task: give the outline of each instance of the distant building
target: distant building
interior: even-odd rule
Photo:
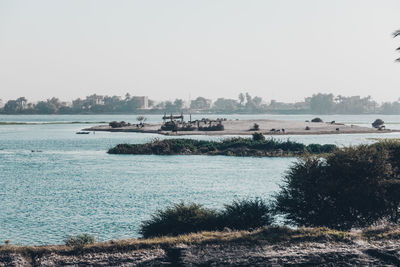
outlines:
[[[87,95],[86,100],[91,106],[98,105],[104,105],[104,96],[102,96],[94,94],[95,95],[88,96]]]
[[[73,104],[72,102],[61,102],[61,106],[67,107],[71,107],[70,108],[74,105]]]
[[[20,98],[16,99],[17,105],[19,110],[24,110],[28,108],[28,103],[26,98],[24,97],[18,97]]]
[[[148,100],[148,96],[134,96],[131,98],[139,103],[139,108],[142,109],[148,109],[149,107]]]
[[[305,110],[310,109],[310,104],[304,101],[305,102],[295,102],[294,105],[294,109],[299,110]]]

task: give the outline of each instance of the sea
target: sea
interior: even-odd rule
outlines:
[[[62,244],[68,236],[86,233],[93,235],[99,241],[140,237],[138,231],[142,222],[149,219],[154,212],[180,202],[201,204],[209,208],[221,209],[224,205],[234,200],[259,197],[270,201],[277,192],[286,173],[297,158],[272,158],[188,155],[178,156],[134,155],[111,155],[106,153],[109,148],[121,143],[144,143],[156,139],[171,138],[155,134],[139,133],[121,133],[99,132],[82,135],[75,134],[81,129],[114,121],[123,121],[136,123],[136,115],[0,115],[0,243],[8,240],[15,245],[31,245]],[[306,143],[334,144],[344,146],[375,142],[380,138],[400,138],[400,133],[350,134],[278,136],[272,138],[296,141]],[[400,129],[400,116],[382,115],[320,115],[324,121],[332,121],[369,127],[376,118],[384,119],[388,129]],[[316,115],[272,115],[268,114],[246,115],[211,115],[197,114],[192,119],[210,118],[245,119],[310,120]],[[212,136],[182,136],[178,138],[189,138],[219,140],[230,137]],[[147,123],[162,122],[161,115],[146,115]]]

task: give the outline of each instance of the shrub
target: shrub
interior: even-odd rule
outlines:
[[[87,234],[79,234],[81,235],[71,236],[67,237],[65,241],[65,245],[70,246],[78,247],[82,247],[86,245],[93,244],[97,241],[96,240],[93,235]]]
[[[202,127],[198,127],[198,130],[201,131],[223,131],[224,129],[224,127],[222,123],[220,123],[216,125]]]
[[[161,130],[167,131],[171,131],[175,129],[176,127],[177,129],[177,126],[175,122],[168,121],[166,122],[161,126]]]
[[[255,141],[265,141],[265,137],[262,133],[258,132],[256,132],[252,134],[252,140]]]
[[[315,118],[314,118],[310,121],[313,122],[323,122],[323,120],[321,118],[317,117]]]
[[[233,204],[225,205],[225,209],[221,212],[221,216],[222,226],[237,230],[249,230],[262,227],[264,226],[271,225],[273,221],[271,214],[270,209],[267,203],[261,199],[257,198],[253,200],[249,200],[233,201]]]
[[[130,126],[130,124],[125,122],[126,121],[116,122],[118,121],[113,121],[109,123],[109,127],[110,126],[113,128],[118,128],[128,126]]]
[[[380,119],[376,119],[372,124],[373,127],[376,128],[380,128],[384,123],[384,121]]]
[[[140,115],[141,116],[137,116],[136,120],[140,122],[138,123],[143,123],[148,119],[144,116]]]
[[[185,125],[183,126],[178,128],[178,131],[192,131],[196,130],[196,127],[194,127],[190,125]]]
[[[276,197],[276,212],[285,216],[286,222],[297,225],[306,226],[325,226],[338,229],[349,229],[353,227],[362,227],[370,225],[377,221],[385,218],[391,221],[399,221],[400,194],[399,196],[400,184],[398,162],[393,155],[398,152],[389,148],[390,144],[376,144],[371,146],[364,145],[337,150],[322,159],[313,157],[304,158],[292,166],[284,179],[284,184]]]
[[[139,231],[145,238],[149,237],[169,235],[176,235],[207,230],[216,230],[218,223],[218,216],[216,212],[205,208],[197,204],[193,204],[185,205],[184,203],[180,203],[166,209],[157,211],[149,220],[143,222]]]
[[[253,127],[249,129],[252,131],[258,131],[259,129],[259,125],[260,124],[254,123]]]
[[[323,145],[319,144],[310,144],[305,148],[311,153],[330,153],[337,149],[337,146],[332,144],[327,144]]]
[[[173,236],[195,232],[204,231],[213,231],[220,230],[226,227],[237,230],[249,230],[269,225],[273,222],[271,210],[267,203],[257,197],[255,200],[246,200],[234,201],[232,204],[226,205],[222,211],[207,209],[200,205],[196,204],[191,204],[187,205],[183,203],[177,204],[162,210],[157,211],[150,219],[142,223],[139,231],[144,238],[159,236]]]

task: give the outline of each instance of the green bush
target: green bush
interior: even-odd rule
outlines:
[[[383,124],[384,126],[384,121],[380,119],[376,119],[372,124],[372,125],[374,128],[378,128],[382,126]]]
[[[257,198],[253,200],[247,200],[235,201],[231,204],[225,205],[225,209],[220,213],[222,224],[222,226],[237,230],[249,230],[258,228],[272,224],[273,220],[269,206],[266,202],[261,199]]]
[[[92,235],[88,234],[79,234],[81,235],[71,236],[67,237],[65,241],[65,245],[70,246],[79,247],[83,247],[83,246],[96,243],[96,239]]]
[[[254,123],[252,128],[249,129],[252,131],[258,131],[260,129],[259,124],[255,123]]]
[[[222,123],[218,123],[220,124],[215,125],[200,127],[198,127],[198,130],[201,131],[223,131],[224,129],[224,127]]]
[[[252,140],[255,141],[263,141],[265,140],[265,136],[260,132],[256,132],[252,134]]]
[[[185,205],[184,203],[180,203],[166,209],[157,211],[149,220],[145,221],[141,224],[139,232],[146,238],[150,237],[170,235],[175,236],[175,235],[208,230],[216,230],[218,227],[218,214],[213,210],[207,209],[197,204],[193,204]]]
[[[314,118],[310,121],[313,122],[323,122],[323,120],[321,118],[317,117],[315,118]]]
[[[301,160],[293,165],[284,179],[284,183],[276,197],[276,213],[284,215],[287,223],[303,226],[325,226],[338,229],[348,229],[354,227],[362,227],[370,225],[379,220],[384,219],[397,222],[399,218],[400,204],[400,179],[398,154],[400,150],[400,145],[379,143],[372,145],[364,145],[337,150],[323,158],[309,157]]]
[[[149,220],[145,221],[141,224],[139,232],[144,238],[159,236],[173,236],[202,231],[212,231],[221,230],[226,227],[231,229],[240,230],[249,230],[269,225],[273,222],[271,211],[267,203],[258,198],[253,200],[247,200],[235,201],[229,205],[225,205],[224,209],[220,211],[205,208],[197,204],[191,204],[187,205],[183,203],[177,204],[162,210],[157,211]]]
[[[311,153],[318,153],[316,154],[323,153],[330,153],[337,149],[336,145],[330,144],[320,145],[322,144],[311,144],[306,147],[306,149]]]

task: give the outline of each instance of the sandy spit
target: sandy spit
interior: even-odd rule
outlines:
[[[130,126],[118,128],[112,128],[107,125],[100,125],[84,129],[86,131],[99,131],[122,132],[131,132],[154,133],[166,135],[250,135],[255,132],[252,129],[256,122],[259,126],[258,132],[262,132],[266,135],[307,135],[330,134],[380,133],[397,132],[396,130],[390,130],[388,129],[379,131],[371,127],[362,127],[354,125],[347,125],[339,123],[330,123],[321,122],[317,123],[311,122],[281,120],[229,120],[223,122],[225,130],[223,131],[179,131],[175,133],[160,130],[161,124],[147,124],[141,128],[134,126]]]

